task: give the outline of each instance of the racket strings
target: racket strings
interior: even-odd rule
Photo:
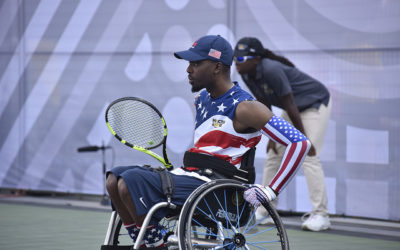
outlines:
[[[129,143],[133,145],[142,147],[147,149],[155,147],[162,143],[165,135],[164,124],[159,114],[152,108],[146,104],[139,101],[128,100],[126,101],[122,101],[115,104],[110,108],[108,115],[108,120],[109,124],[116,134]]]

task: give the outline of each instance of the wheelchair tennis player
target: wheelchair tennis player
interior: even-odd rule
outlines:
[[[108,172],[106,185],[112,202],[131,238],[135,242],[146,214],[153,205],[167,199],[164,193],[162,179],[167,179],[173,187],[172,202],[179,206],[183,205],[187,198],[197,187],[210,180],[231,178],[247,183],[254,183],[254,169],[250,169],[254,155],[254,148],[260,141],[262,134],[286,147],[286,151],[281,163],[279,170],[269,185],[265,186],[254,184],[244,191],[244,199],[257,208],[264,200],[272,201],[282,191],[298,170],[311,146],[310,141],[299,131],[288,122],[276,116],[264,105],[257,101],[230,78],[230,69],[233,59],[233,51],[229,42],[219,35],[208,35],[200,38],[187,50],[174,53],[176,58],[188,61],[187,73],[192,92],[200,92],[194,100],[196,115],[194,138],[194,147],[189,149],[184,156],[184,166],[170,172],[164,171],[155,171],[151,168],[139,166],[131,166],[117,167]],[[142,247],[164,247],[162,228],[158,223],[168,212],[166,208],[157,211],[152,218],[141,243]]]

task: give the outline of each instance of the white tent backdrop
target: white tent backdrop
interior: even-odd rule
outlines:
[[[124,0],[106,1],[94,0],[76,1],[42,0],[27,1],[1,0],[0,8],[0,187],[4,188],[98,194],[103,193],[102,158],[101,151],[79,155],[76,148],[88,145],[109,145],[115,150],[115,162],[110,149],[105,152],[107,169],[117,165],[160,164],[148,156],[125,147],[111,136],[104,124],[104,110],[108,103],[117,98],[125,96],[137,96],[153,102],[164,114],[169,128],[168,149],[171,160],[176,167],[181,165],[184,151],[192,145],[192,133],[194,121],[193,98],[186,76],[186,62],[174,58],[172,52],[189,48],[194,40],[206,34],[221,34],[233,44],[243,36],[257,36],[269,48],[289,58],[297,67],[318,79],[328,87],[333,97],[333,110],[323,151],[321,157],[326,177],[330,213],[394,220],[400,220],[400,87],[398,75],[400,68],[400,1],[352,0],[320,1],[314,0],[280,1],[251,0],[245,1],[181,1],[163,0],[136,1]],[[281,196],[279,208],[294,211],[309,211],[310,205],[304,176],[301,170]],[[256,163],[259,183],[265,160],[266,138],[258,148]],[[244,87],[240,77],[232,67],[232,77]]]

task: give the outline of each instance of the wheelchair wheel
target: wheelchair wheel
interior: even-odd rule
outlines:
[[[255,208],[245,201],[242,194],[246,187],[244,184],[231,180],[218,180],[212,182],[206,183],[194,191],[189,197],[182,210],[179,222],[178,236],[180,249],[285,249],[289,249],[288,238],[281,220],[276,210],[268,203],[263,204],[274,222],[274,225],[261,226],[255,217]]]
[[[127,230],[122,229],[121,231],[122,224],[122,220],[121,222],[119,215],[115,212],[117,211],[113,211],[110,218],[108,227],[104,243],[101,247],[101,250],[117,250],[115,249],[123,250],[127,250],[132,248],[132,241],[127,233],[122,233],[126,231]]]
[[[123,233],[124,231],[125,230],[121,230],[122,224],[122,222],[118,216],[118,221],[116,225],[115,232],[113,236],[112,244],[115,245],[120,245],[124,244],[121,242],[129,241],[130,238],[127,232]],[[130,239],[130,243],[132,242]]]
[[[110,236],[111,240],[110,245],[115,246],[119,246],[115,249],[125,249],[131,248],[132,244],[133,246],[132,240],[125,229],[122,225],[123,224],[119,216],[115,217],[114,228]]]

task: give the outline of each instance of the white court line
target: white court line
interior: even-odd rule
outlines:
[[[43,35],[54,15],[61,1],[62,0],[42,0],[36,10],[34,15],[19,42],[13,56],[0,80],[0,115],[2,114],[13,92],[17,85],[22,74],[29,63],[33,53],[26,53],[21,68],[20,61],[20,53],[25,50],[25,43],[29,42],[29,48],[36,48],[40,41]]]
[[[68,63],[72,53],[67,54],[66,56],[60,57],[57,54],[53,53],[41,73],[39,78],[33,88],[19,113],[7,138],[0,151],[1,166],[0,177],[0,184],[1,184],[8,170],[12,164],[19,150],[34,124],[37,118],[40,114],[47,101],[58,82],[61,75]],[[81,1],[79,5],[70,20],[67,27],[58,41],[55,51],[67,49],[74,51],[94,14],[101,0],[94,1]],[[22,132],[19,124],[24,124],[24,129]]]
[[[118,45],[140,6],[143,1],[123,1],[115,12],[100,40],[95,49],[95,52],[105,48],[112,53],[100,61],[96,56],[90,58],[83,70],[68,99],[60,111],[58,116],[40,146],[25,172],[23,179],[19,182],[26,188],[36,189],[40,184],[40,182],[50,167],[59,150],[75,124],[93,91],[100,80],[103,71],[105,71],[114,51],[116,50]],[[109,40],[112,35],[113,39]],[[129,13],[125,12],[129,9]]]

